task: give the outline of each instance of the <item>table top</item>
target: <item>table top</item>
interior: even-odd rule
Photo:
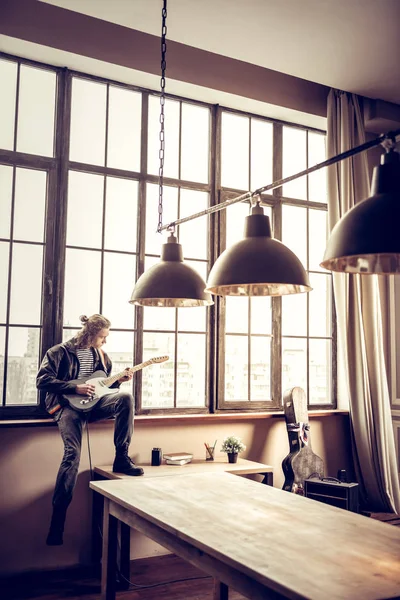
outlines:
[[[226,457],[221,458],[219,457],[212,461],[208,461],[199,459],[193,459],[190,463],[180,466],[163,463],[159,466],[144,465],[140,464],[144,471],[144,477],[162,477],[172,475],[185,475],[191,473],[200,473],[204,472],[213,473],[221,473],[225,472],[234,473],[238,475],[268,473],[273,473],[273,467],[265,464],[239,458],[237,463],[229,463]],[[96,466],[94,472],[108,479],[131,479],[130,476],[119,473],[113,473],[112,469],[112,465]]]
[[[224,473],[189,473],[179,478],[179,486],[175,477],[149,478],[143,477],[90,483],[90,487],[134,513],[259,582],[291,599],[326,600],[373,600],[400,597],[400,529],[375,520],[240,477],[232,477]]]

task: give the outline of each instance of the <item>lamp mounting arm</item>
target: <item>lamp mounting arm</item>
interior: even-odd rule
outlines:
[[[160,227],[160,231],[165,230],[169,228],[194,219],[203,216],[222,210],[233,204],[246,200],[251,199],[256,196],[260,196],[263,192],[270,191],[296,179],[326,167],[330,166],[359,153],[382,144],[382,145],[388,141],[394,143],[396,142],[396,137],[400,135],[400,127],[399,129],[383,134],[376,138],[358,146],[337,155],[295,174],[282,179],[277,180],[270,184],[259,188],[253,192],[248,192],[242,195],[236,197],[192,215],[182,218]]]

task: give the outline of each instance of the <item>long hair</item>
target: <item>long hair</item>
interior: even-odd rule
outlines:
[[[97,336],[102,329],[109,329],[111,325],[110,321],[103,316],[99,314],[95,314],[89,317],[85,315],[80,315],[80,320],[82,324],[82,328],[76,335],[74,340],[76,345],[80,348],[86,348],[90,347]]]

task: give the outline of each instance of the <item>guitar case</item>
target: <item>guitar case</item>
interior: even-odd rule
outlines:
[[[311,445],[310,427],[308,421],[308,415],[306,395],[303,389],[299,387],[295,387],[288,390],[284,393],[283,401],[284,411],[289,443],[289,454],[282,460],[282,467],[285,478],[283,490],[299,494],[304,496],[304,480],[310,477],[324,478],[324,465],[322,459],[313,452]]]

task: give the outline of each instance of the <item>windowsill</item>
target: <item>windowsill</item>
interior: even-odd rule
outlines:
[[[234,420],[239,421],[278,418],[284,418],[283,411],[270,412],[242,413],[238,412],[210,414],[204,414],[170,415],[166,414],[162,415],[139,415],[135,416],[135,423],[154,423],[161,422],[166,423],[167,421],[176,422],[188,422],[193,421],[197,423],[228,420]],[[51,418],[44,418],[42,419],[0,420],[0,428],[7,427],[51,426],[56,424]],[[311,410],[308,412],[309,418],[322,417],[329,417],[341,415],[348,415],[349,411],[341,409],[332,409],[324,410]],[[113,420],[104,420],[91,424],[95,427],[97,423],[103,424],[108,422],[112,424]]]

